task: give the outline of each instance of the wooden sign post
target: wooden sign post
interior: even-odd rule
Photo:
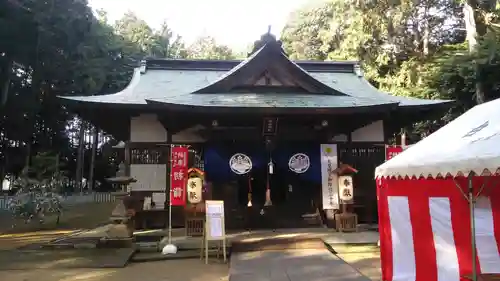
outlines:
[[[226,262],[226,236],[225,229],[224,206],[224,202],[221,200],[205,200],[206,210],[206,218],[204,230],[203,235],[200,257],[201,258],[204,251],[205,260],[205,264],[208,264],[209,241],[217,241],[218,243],[217,250],[219,255],[221,245],[222,247],[224,262]]]

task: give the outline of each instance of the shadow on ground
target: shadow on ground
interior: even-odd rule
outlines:
[[[0,270],[0,274],[2,280],[17,281],[119,281],[156,281],[160,280],[177,281],[228,281],[228,264],[213,263],[206,265],[201,261],[197,259],[191,259],[189,260],[175,260],[155,262],[131,264],[125,268],[115,269],[35,269],[27,271],[13,270]]]

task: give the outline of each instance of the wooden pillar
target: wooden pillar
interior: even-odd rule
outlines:
[[[131,156],[130,141],[125,141],[124,154],[125,173],[126,176],[131,176],[130,168],[131,162]]]

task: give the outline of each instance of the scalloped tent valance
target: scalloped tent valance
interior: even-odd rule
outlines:
[[[498,174],[500,167],[500,99],[476,106],[429,136],[383,164],[376,168],[375,173],[376,178],[387,177],[404,177],[431,177],[464,176],[471,174],[480,175]]]

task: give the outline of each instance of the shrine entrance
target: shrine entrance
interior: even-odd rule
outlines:
[[[227,203],[233,218],[241,220],[241,222],[228,222],[227,227],[257,229],[290,228],[314,226],[320,226],[320,224],[309,224],[304,218],[321,208],[321,176],[319,155],[320,149],[318,144],[310,142],[292,142],[277,145],[270,154],[264,146],[253,143],[212,144],[205,149],[205,167],[209,181],[215,182],[214,191],[215,199],[223,200]],[[234,157],[242,157],[239,164],[232,168],[228,167]],[[247,162],[251,162],[251,170],[246,171]],[[225,194],[220,194],[217,190],[225,190]],[[268,189],[270,194],[266,195]]]

